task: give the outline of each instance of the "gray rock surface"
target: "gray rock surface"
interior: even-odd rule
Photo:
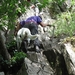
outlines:
[[[33,53],[28,53],[29,57],[28,58],[25,58],[25,60],[24,60],[24,64],[21,69],[22,71],[18,71],[22,73],[18,73],[17,75],[25,75],[26,74],[26,75],[54,75],[54,72],[53,69],[50,67],[49,62],[47,61],[46,57],[42,55],[42,53],[34,53],[34,52]],[[23,74],[24,72],[22,72],[22,71],[25,71],[26,72],[25,74]],[[25,67],[25,68],[24,68]],[[25,70],[26,70],[26,71]],[[27,74],[26,74],[27,73]]]
[[[4,72],[0,72],[0,75],[5,75]]]

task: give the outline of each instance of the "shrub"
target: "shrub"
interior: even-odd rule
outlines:
[[[74,34],[75,28],[75,20],[74,22],[75,18],[75,13],[67,12],[65,12],[57,16],[57,21],[55,23],[56,28],[55,31],[55,35],[65,34],[69,34],[67,35],[72,36]]]

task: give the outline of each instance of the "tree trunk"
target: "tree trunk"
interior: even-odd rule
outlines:
[[[3,57],[5,60],[9,60],[10,59],[10,55],[7,50],[4,40],[3,36],[4,37],[4,35],[2,35],[1,29],[0,32],[0,53]]]

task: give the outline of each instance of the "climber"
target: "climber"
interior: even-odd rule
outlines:
[[[22,21],[19,23],[18,23],[15,34],[16,34],[19,29],[23,27],[31,29],[30,30],[32,35],[38,34],[38,25],[42,25],[40,26],[44,27],[48,25],[50,24],[46,24],[42,22],[42,19],[40,15],[38,16],[32,16],[28,18],[27,19]],[[37,38],[34,42],[34,45],[37,52],[40,52],[38,39]]]

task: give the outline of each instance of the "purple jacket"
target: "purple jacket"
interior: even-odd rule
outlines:
[[[20,23],[22,26],[26,23],[24,22],[28,22],[32,21],[36,23],[36,24],[40,24],[41,21],[42,23],[42,19],[38,16],[33,16],[31,17],[30,17],[26,20],[21,21]]]

